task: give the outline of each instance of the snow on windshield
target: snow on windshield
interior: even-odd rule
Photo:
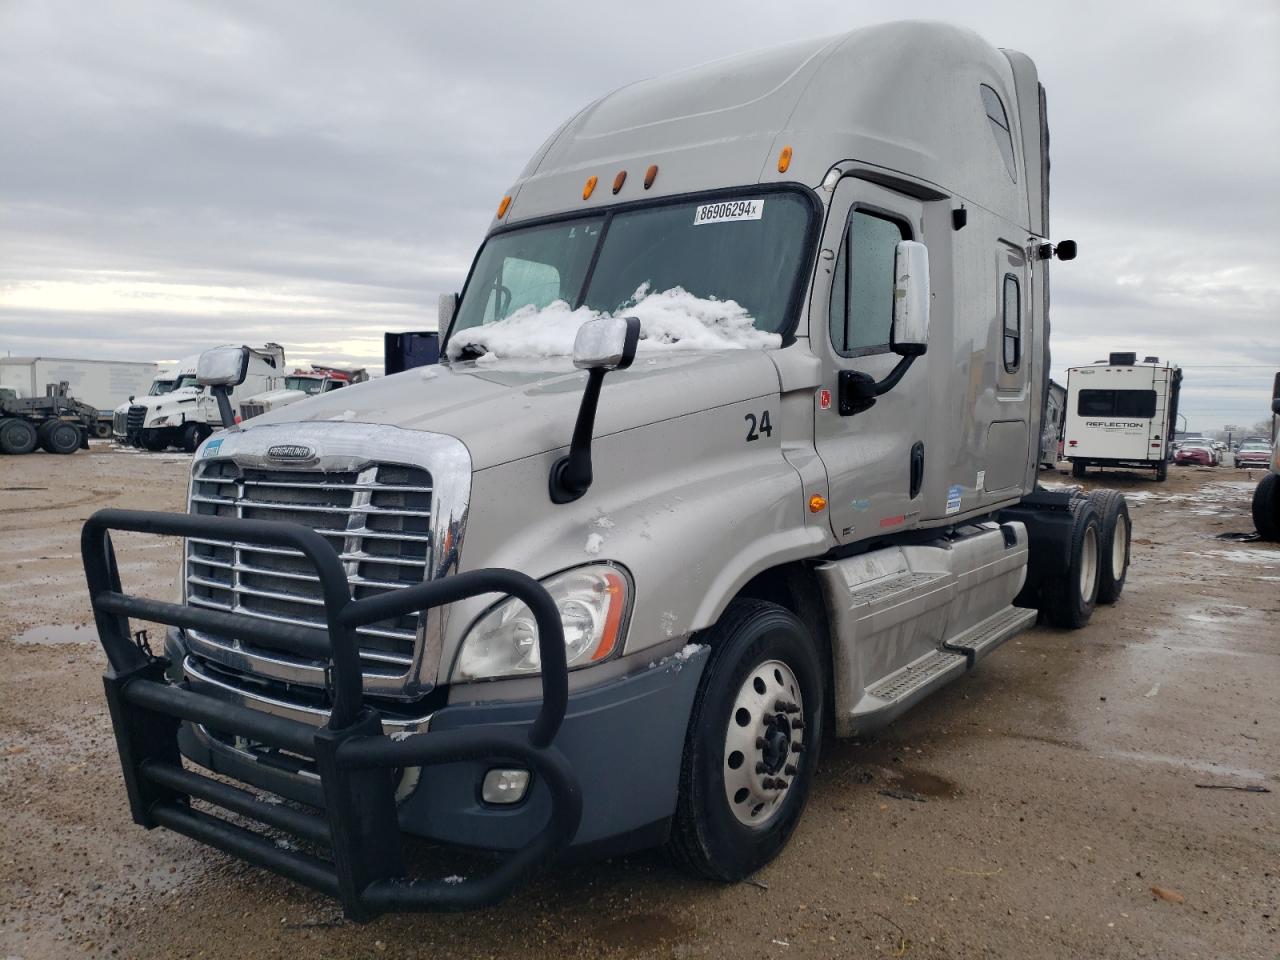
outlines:
[[[635,316],[641,320],[639,351],[679,350],[775,349],[781,346],[781,335],[758,330],[750,314],[735,301],[696,297],[679,286],[660,292],[650,292],[646,283],[637,290],[630,302],[613,311],[616,316]],[[582,307],[572,310],[565,301],[557,301],[544,308],[524,307],[503,320],[454,331],[448,345],[448,359],[456,360],[467,350],[483,352],[482,360],[571,356],[577,331],[585,321],[612,315]]]

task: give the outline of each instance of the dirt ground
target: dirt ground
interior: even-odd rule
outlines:
[[[1280,943],[1280,546],[1215,539],[1218,534],[1252,531],[1247,504],[1253,484],[1231,468],[1173,468],[1167,484],[1115,472],[1086,481],[1125,489],[1134,519],[1133,567],[1120,604],[1098,610],[1088,628],[1072,634],[1041,627],[1023,635],[870,742],[827,742],[809,807],[789,848],[752,883],[720,886],[688,879],[655,853],[552,871],[497,908],[467,915],[387,917],[363,926],[344,922],[332,902],[175,835],[136,828],[129,818],[100,681],[104,659],[91,630],[78,550],[80,524],[101,506],[181,510],[186,490],[186,457],[122,453],[97,442],[88,453],[0,458],[0,798],[0,957],[34,960],[75,956],[292,958],[303,957],[850,957],[1275,958]],[[177,542],[118,543],[126,586],[167,599],[175,592]]]

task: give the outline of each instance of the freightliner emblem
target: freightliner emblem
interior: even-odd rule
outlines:
[[[279,444],[269,447],[267,454],[270,459],[296,461],[309,460],[314,457],[314,450],[310,446],[298,444]]]

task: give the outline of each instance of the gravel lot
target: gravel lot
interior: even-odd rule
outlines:
[[[1280,951],[1280,546],[1215,539],[1217,534],[1252,531],[1247,502],[1254,483],[1232,468],[1174,468],[1166,484],[1119,473],[1088,481],[1126,490],[1135,524],[1133,568],[1121,603],[1098,611],[1089,627],[1074,634],[1037,627],[871,741],[825,743],[819,777],[803,822],[788,849],[750,885],[718,886],[687,879],[655,854],[553,870],[499,908],[466,915],[389,917],[367,925],[347,924],[330,901],[166,832],[137,829],[129,819],[99,678],[105,662],[91,629],[78,552],[79,525],[98,506],[181,510],[186,490],[186,457],[124,453],[97,442],[88,453],[0,458],[0,796],[0,957],[443,957],[1127,957],[1275,958]],[[118,545],[126,585],[165,599],[175,591],[178,543],[127,539]],[[436,851],[421,851],[424,871],[453,863]],[[1202,787],[1264,787],[1268,793]]]

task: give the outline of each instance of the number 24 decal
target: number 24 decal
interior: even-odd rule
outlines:
[[[759,415],[758,421],[755,414],[746,414],[744,418],[748,423],[749,427],[746,438],[747,442],[758,440],[761,434],[771,438],[772,428],[769,411],[765,410]]]

